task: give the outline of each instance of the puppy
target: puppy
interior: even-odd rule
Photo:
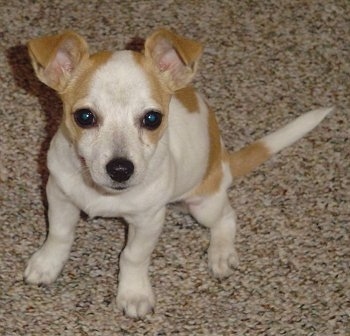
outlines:
[[[39,38],[29,42],[28,48],[36,74],[41,81],[57,91],[63,102],[64,112],[61,126],[52,140],[48,155],[48,167],[50,175],[47,185],[49,231],[45,243],[31,258],[25,271],[25,281],[35,284],[49,284],[55,280],[68,258],[73,241],[75,228],[81,209],[90,216],[123,217],[129,224],[127,243],[121,255],[117,304],[130,317],[142,317],[153,309],[155,300],[148,274],[151,255],[164,224],[166,204],[173,202],[183,202],[196,220],[210,229],[211,236],[208,253],[209,267],[215,277],[227,277],[238,260],[234,245],[236,225],[234,212],[231,207],[226,192],[234,177],[246,174],[278,151],[291,144],[312,129],[329,113],[330,109],[317,110],[307,113],[281,129],[235,153],[230,153],[224,148],[214,114],[205,100],[190,84],[196,72],[202,49],[201,44],[160,28],[146,39],[143,53],[128,51],[89,53],[86,41],[76,33],[67,31],[59,35]]]

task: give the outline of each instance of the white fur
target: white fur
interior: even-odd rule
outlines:
[[[276,131],[268,135],[261,139],[261,140],[270,150],[273,155],[288,146],[289,146],[302,137],[306,134],[322,121],[325,116],[329,114],[334,108],[324,108],[311,111],[302,115],[290,123]]]
[[[208,155],[207,108],[204,102],[200,100],[201,113],[189,113],[174,97],[170,104],[169,123],[172,127],[168,128],[159,143],[151,145],[135,126],[135,122],[146,108],[159,108],[152,99],[147,79],[143,71],[134,61],[128,52],[117,53],[106,65],[98,70],[93,78],[89,95],[77,103],[75,109],[86,107],[92,108],[103,121],[101,126],[86,133],[75,147],[60,128],[52,140],[48,156],[48,165],[50,176],[47,191],[49,202],[49,236],[43,247],[32,257],[25,272],[25,279],[31,283],[49,283],[55,280],[68,257],[74,234],[74,229],[80,209],[91,216],[124,217],[129,223],[128,243],[121,257],[118,296],[118,304],[130,317],[142,316],[154,307],[154,297],[148,277],[148,265],[150,256],[161,230],[164,221],[165,205],[171,201],[180,199],[200,182],[204,174]],[[135,173],[128,183],[128,188],[119,194],[107,189],[113,185],[105,170],[106,163],[117,155],[124,155],[132,159],[135,165]],[[89,177],[85,173],[80,156],[84,158],[89,169]],[[189,133],[188,125],[193,125]],[[118,75],[110,76],[111,72]]]
[[[112,182],[105,170],[106,165],[113,157],[126,157],[132,160],[136,168],[132,177],[128,182],[128,187],[139,184],[145,177],[146,169],[145,165],[157,148],[147,142],[147,137],[143,136],[135,125],[147,109],[159,109],[160,107],[152,98],[148,80],[143,70],[135,63],[129,51],[123,51],[115,54],[108,63],[98,69],[93,77],[89,94],[85,99],[79,102],[75,109],[88,106],[96,112],[97,116],[102,121],[98,128],[92,130],[78,142],[78,154],[86,159],[93,181],[98,185],[108,188],[112,186]],[[112,77],[111,74],[118,74]]]
[[[25,272],[26,280],[31,283],[50,283],[56,279],[68,257],[74,236],[74,230],[81,209],[91,216],[124,217],[129,224],[128,242],[121,256],[117,304],[129,316],[140,317],[152,310],[155,300],[148,274],[151,254],[159,236],[164,222],[166,204],[175,201],[184,201],[194,217],[211,230],[211,240],[209,250],[209,266],[215,276],[220,277],[227,276],[238,260],[234,245],[235,225],[235,215],[229,203],[226,191],[232,180],[228,163],[222,162],[223,180],[213,194],[194,196],[193,191],[205,177],[209,155],[208,110],[203,99],[198,94],[199,111],[190,113],[174,96],[170,102],[168,126],[158,143],[151,143],[137,123],[146,109],[161,109],[152,97],[149,81],[145,72],[128,52],[117,52],[105,65],[98,69],[92,78],[90,88],[86,97],[76,103],[75,109],[89,107],[95,111],[100,122],[99,126],[85,132],[75,146],[61,128],[52,140],[48,156],[48,165],[50,176],[47,191],[49,206],[49,235],[43,247],[31,257]],[[297,139],[319,122],[322,115],[313,112],[263,140],[274,152]],[[114,191],[115,184],[106,172],[106,164],[116,156],[125,156],[135,164],[135,172],[129,180],[125,182],[123,191]]]

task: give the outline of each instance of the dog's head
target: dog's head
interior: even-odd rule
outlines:
[[[90,55],[86,41],[76,33],[68,31],[58,35],[39,38],[29,42],[28,48],[36,74],[40,80],[58,92],[63,102],[64,110],[64,119],[62,124],[85,165],[94,183],[109,191],[126,189],[138,184],[147,176],[149,164],[165,136],[168,125],[169,102],[172,94],[190,83],[195,73],[202,50],[200,43],[183,38],[165,29],[159,29],[146,39],[144,53],[137,53],[132,51],[102,52]]]

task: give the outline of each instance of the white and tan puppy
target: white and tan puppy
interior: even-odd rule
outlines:
[[[29,42],[29,51],[38,79],[57,91],[63,102],[64,112],[62,124],[52,141],[48,156],[48,166],[50,175],[47,186],[47,196],[49,204],[49,233],[44,245],[31,258],[25,271],[26,282],[37,284],[47,284],[53,282],[61,271],[68,257],[74,238],[74,231],[81,209],[90,216],[123,217],[129,224],[128,241],[121,255],[117,304],[126,314],[133,317],[141,317],[153,309],[155,300],[148,274],[150,258],[163,226],[166,204],[173,202],[183,202],[197,221],[210,228],[211,235],[208,255],[210,271],[217,277],[224,277],[230,274],[232,266],[238,263],[234,243],[236,225],[234,212],[231,207],[226,192],[234,177],[246,174],[272,155],[313,129],[331,110],[323,109],[307,113],[283,128],[237,152],[231,154],[225,150],[214,115],[203,97],[189,85],[196,71],[202,48],[199,43],[179,36],[165,29],[159,29],[146,39],[144,53],[128,51],[89,53],[87,44],[83,38],[74,32],[65,32],[59,35],[39,38]]]

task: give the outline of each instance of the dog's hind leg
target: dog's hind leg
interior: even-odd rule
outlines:
[[[189,207],[190,212],[197,221],[210,229],[210,243],[208,251],[208,257],[209,267],[215,277],[222,278],[230,275],[232,271],[232,267],[238,265],[238,257],[234,246],[234,242],[236,230],[236,217],[227,197],[226,189],[222,189],[213,194],[197,197],[187,202]]]

